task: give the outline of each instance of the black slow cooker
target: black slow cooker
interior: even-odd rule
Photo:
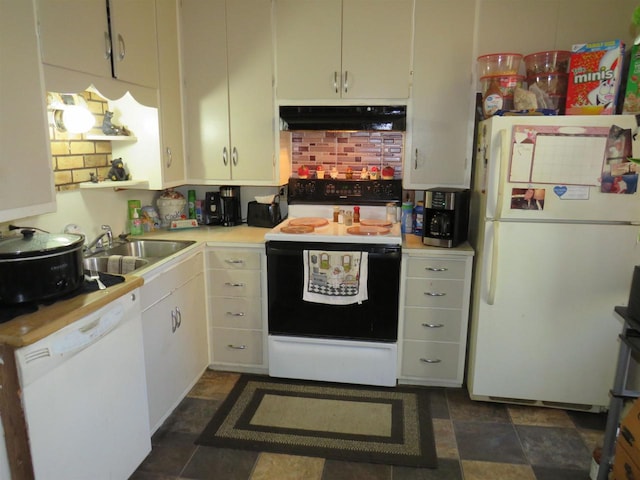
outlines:
[[[82,286],[84,277],[82,248],[84,243],[84,236],[77,234],[51,234],[25,228],[20,230],[20,234],[0,240],[0,304],[14,304],[50,300],[74,291]]]

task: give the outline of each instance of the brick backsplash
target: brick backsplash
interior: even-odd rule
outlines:
[[[83,134],[72,134],[58,130],[50,117],[49,128],[55,187],[57,191],[64,191],[78,189],[80,183],[90,181],[90,173],[94,173],[99,178],[105,178],[109,170],[112,157],[111,142],[87,140]],[[94,93],[86,91],[79,94],[84,97],[91,112],[96,119],[95,128],[87,134],[100,135],[104,114],[108,108],[107,101]]]
[[[317,165],[321,164],[327,173],[335,166],[340,174],[339,178],[343,178],[348,167],[354,172],[354,178],[358,178],[359,173],[365,166],[369,171],[374,166],[380,168],[389,165],[394,167],[394,176],[397,180],[402,178],[402,163],[404,143],[404,132],[360,131],[351,132],[333,131],[294,131],[292,135],[292,176],[297,176],[298,167],[305,164],[311,172],[315,172]]]

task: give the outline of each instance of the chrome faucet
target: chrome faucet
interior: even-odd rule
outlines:
[[[103,238],[106,237],[107,241],[105,246],[109,248],[113,246],[113,234],[110,225],[102,225],[101,228],[104,231],[101,233],[92,241],[86,246],[86,250],[91,251],[105,248]]]

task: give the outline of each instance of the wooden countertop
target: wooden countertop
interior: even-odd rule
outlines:
[[[70,299],[56,302],[49,306],[41,307],[37,312],[23,315],[4,323],[0,324],[0,343],[17,348],[31,344],[82,318],[114,300],[144,284],[143,278],[133,275],[125,275],[125,282],[110,287],[105,290],[100,290],[86,294],[76,296]]]

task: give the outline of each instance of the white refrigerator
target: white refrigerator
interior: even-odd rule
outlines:
[[[618,116],[494,117],[479,124],[471,206],[470,240],[476,251],[473,282],[467,385],[472,399],[522,403],[599,411],[608,407],[617,355],[621,324],[613,314],[614,306],[627,304],[634,265],[640,264],[640,202],[634,163],[627,160],[637,126],[634,115]],[[640,156],[640,145],[636,143],[635,153]]]

